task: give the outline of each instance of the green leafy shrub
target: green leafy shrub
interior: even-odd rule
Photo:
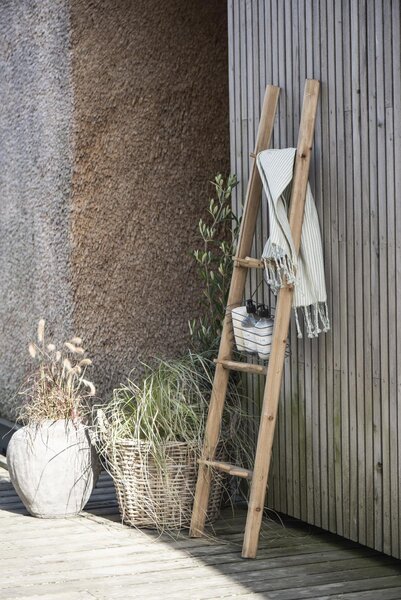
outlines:
[[[145,372],[142,380],[138,383],[129,378],[114,391],[112,401],[105,407],[97,408],[97,433],[107,446],[124,439],[131,439],[150,443],[156,454],[162,451],[166,442],[175,441],[200,444],[203,438],[205,417],[211,385],[209,360],[199,355],[190,352],[179,358],[165,360],[159,359],[153,367],[145,366]]]
[[[231,206],[231,199],[232,193],[238,183],[235,175],[231,175],[225,180],[219,173],[212,183],[216,195],[209,200],[206,220],[200,219],[198,226],[201,246],[192,253],[197,265],[199,277],[203,285],[203,295],[202,302],[203,314],[198,318],[190,321],[189,326],[193,345],[198,351],[215,350],[220,339],[222,323],[224,319],[233,267],[232,257],[235,253],[241,220],[233,213]]]

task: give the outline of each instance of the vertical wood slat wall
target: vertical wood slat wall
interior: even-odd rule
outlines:
[[[267,82],[282,87],[272,146],[277,147],[296,146],[304,82],[309,77],[321,80],[321,95],[315,135],[310,180],[319,213],[323,238],[329,307],[332,324],[331,333],[316,340],[298,340],[291,325],[291,354],[286,360],[268,499],[268,506],[400,558],[401,518],[401,403],[399,399],[401,388],[401,7],[400,0],[228,0],[230,96],[231,167],[241,180],[233,201],[239,214],[245,193],[262,98]],[[254,245],[254,256],[260,256],[268,231],[267,205],[263,200]],[[248,377],[249,413],[257,416],[262,391],[257,379]],[[257,289],[259,273],[251,273],[248,290]],[[257,295],[259,301],[269,293],[259,287]]]

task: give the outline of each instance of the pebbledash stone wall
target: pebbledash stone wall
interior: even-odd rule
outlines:
[[[59,339],[73,328],[73,295],[71,285],[71,191],[73,156],[72,143],[73,102],[69,48],[70,44],[69,12],[65,0],[5,0],[0,3],[0,261],[0,415],[13,418],[19,401],[16,391],[28,366],[27,344],[35,329],[37,320],[43,315],[48,321],[52,333]]]
[[[84,2],[77,0],[7,0],[0,3],[0,193],[2,205],[0,217],[0,415],[14,418],[18,405],[17,388],[28,365],[27,344],[35,332],[37,319],[44,317],[56,341],[72,334],[81,335],[95,362],[94,377],[101,397],[107,400],[113,387],[143,360],[177,354],[188,346],[188,319],[197,314],[199,293],[193,262],[189,253],[196,242],[196,225],[206,204],[209,180],[219,171],[227,172],[229,156],[228,139],[227,44],[226,3],[212,0],[172,0],[166,4],[155,0]]]

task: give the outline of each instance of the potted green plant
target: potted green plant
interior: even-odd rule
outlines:
[[[206,412],[211,386],[209,359],[201,355],[190,352],[180,358],[167,360],[158,360],[154,367],[145,367],[145,373],[139,384],[129,379],[115,391],[111,402],[106,407],[97,407],[95,432],[99,451],[104,458],[115,484],[121,515],[124,522],[133,526],[156,528],[160,530],[182,528],[189,524],[196,482],[197,464],[203,439]],[[209,510],[209,519],[215,518],[219,511],[222,492],[222,478],[218,475],[215,479]]]
[[[13,435],[7,450],[7,458],[11,480],[17,492],[30,514],[37,517],[46,518],[68,517],[78,514],[87,502],[98,477],[100,465],[89,437],[89,426],[90,405],[95,393],[95,386],[86,377],[86,370],[93,363],[87,357],[80,338],[75,337],[64,343],[60,349],[45,340],[45,321],[39,320],[37,340],[29,345],[29,352],[35,363],[35,368],[28,376],[21,390],[24,399],[19,420],[25,425]]]
[[[201,315],[189,323],[193,350],[178,358],[157,361],[152,367],[146,366],[143,378],[138,382],[129,379],[114,392],[112,402],[97,408],[95,430],[99,453],[104,457],[105,463],[113,478],[123,522],[140,527],[154,527],[160,530],[186,527],[190,521],[196,483],[198,464],[204,438],[204,429],[215,366],[211,358],[215,352],[226,305],[239,222],[231,209],[231,194],[237,183],[235,175],[226,180],[218,174],[212,182],[216,197],[209,200],[206,220],[199,220],[200,247],[193,252],[203,287],[203,310]],[[217,458],[234,458],[233,462],[238,465],[247,453],[248,444],[243,431],[239,430],[240,417],[244,417],[238,382],[232,380],[229,385],[229,396]],[[218,516],[226,478],[222,473],[213,472],[213,482],[207,517],[210,522]]]

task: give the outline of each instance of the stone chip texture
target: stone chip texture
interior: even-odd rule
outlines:
[[[198,314],[200,291],[190,251],[197,245],[197,224],[211,191],[208,182],[219,171],[228,171],[228,116],[226,3],[212,0],[171,0],[165,3],[154,0],[84,2],[77,0],[0,2],[0,76],[6,83],[0,91],[0,191],[3,206],[0,216],[0,319],[2,331],[0,342],[0,414],[13,418],[18,402],[13,395],[26,368],[26,346],[40,316],[45,316],[56,339],[73,334],[82,336],[96,366],[91,376],[104,400],[133,368],[138,374],[140,360],[151,361],[154,356],[173,356],[188,347],[188,319]]]
[[[71,148],[72,96],[69,53],[69,14],[65,0],[16,1],[3,0],[0,5],[0,296],[0,415],[14,418],[20,398],[14,396],[29,365],[28,342],[35,331],[37,322],[42,315],[47,319],[50,333],[59,339],[71,328],[72,300],[70,260],[71,253],[70,220],[72,155]]]

